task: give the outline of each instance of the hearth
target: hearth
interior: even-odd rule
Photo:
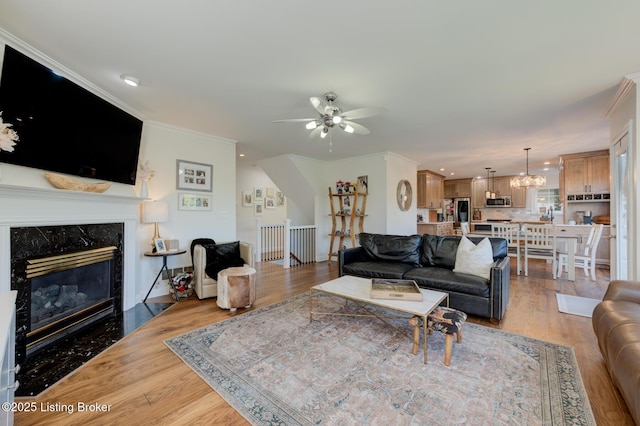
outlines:
[[[16,318],[16,359],[19,365],[31,356],[53,344],[58,340],[87,326],[104,320],[122,311],[122,276],[124,223],[104,223],[100,224],[89,224],[11,228],[11,287],[18,292]]]

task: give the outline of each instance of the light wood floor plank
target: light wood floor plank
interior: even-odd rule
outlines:
[[[23,425],[151,424],[168,425],[248,425],[246,421],[163,344],[164,339],[247,312],[241,308],[234,314],[218,308],[214,299],[198,300],[194,297],[176,304],[35,398],[19,400],[47,404],[61,403],[76,406],[78,402],[112,404],[108,413],[80,413],[52,412],[16,413],[15,425]],[[597,270],[597,284],[584,277],[581,271],[576,271],[577,282],[551,279],[551,266],[542,261],[531,261],[529,277],[517,276],[513,261],[510,301],[505,319],[496,325],[483,318],[471,317],[467,321],[573,347],[597,423],[603,425],[634,425],[622,398],[612,384],[597,346],[590,319],[557,312],[556,292],[601,299],[608,284],[608,270]],[[281,266],[263,262],[258,264],[258,289],[256,303],[252,309],[260,308],[305,292],[312,286],[337,277],[337,264],[322,263],[284,270]],[[153,301],[169,300],[164,296]]]

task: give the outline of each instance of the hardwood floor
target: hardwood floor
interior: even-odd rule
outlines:
[[[194,297],[176,304],[32,400],[21,398],[20,402],[35,402],[36,412],[15,413],[15,425],[161,424],[184,425],[247,425],[246,421],[164,345],[163,340],[234,315],[217,307],[214,299],[198,300]],[[608,283],[608,269],[597,270],[597,283],[585,278],[581,271],[576,271],[577,282],[551,279],[551,267],[541,261],[530,264],[529,277],[516,276],[513,261],[510,301],[505,318],[497,325],[483,318],[471,317],[467,321],[573,347],[596,420],[599,425],[634,425],[622,398],[612,384],[601,357],[589,318],[559,313],[555,296],[557,292],[585,297],[602,298]],[[304,292],[311,286],[337,277],[336,262],[313,264],[287,270],[270,263],[258,263],[258,291],[256,303],[252,309],[260,308]],[[110,406],[107,412],[78,412],[78,402]],[[75,412],[68,414],[65,406],[72,406]],[[240,315],[247,310],[239,309],[235,315]],[[166,301],[168,297],[154,300]]]

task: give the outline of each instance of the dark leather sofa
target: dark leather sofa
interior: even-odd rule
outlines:
[[[632,281],[614,280],[609,285],[602,301],[595,307],[592,317],[592,323],[604,361],[613,382],[621,393],[636,424],[640,424],[640,365],[638,361],[640,357],[640,282]]]
[[[488,280],[478,276],[453,272],[461,236],[437,236],[428,234],[404,236],[361,233],[359,237],[360,247],[339,251],[339,276],[350,275],[370,278],[412,279],[422,288],[445,292],[449,293],[449,306],[467,313],[484,317],[499,321],[503,318],[509,299],[510,275],[510,260],[507,254],[507,240],[500,238],[490,238],[493,252],[493,263]],[[483,238],[476,237],[468,238],[477,245]]]

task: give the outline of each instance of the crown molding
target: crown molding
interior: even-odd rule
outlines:
[[[619,85],[618,89],[615,94],[609,102],[606,107],[604,112],[603,117],[608,119],[611,115],[626,98],[631,91],[640,80],[640,73],[634,73],[624,77]]]

